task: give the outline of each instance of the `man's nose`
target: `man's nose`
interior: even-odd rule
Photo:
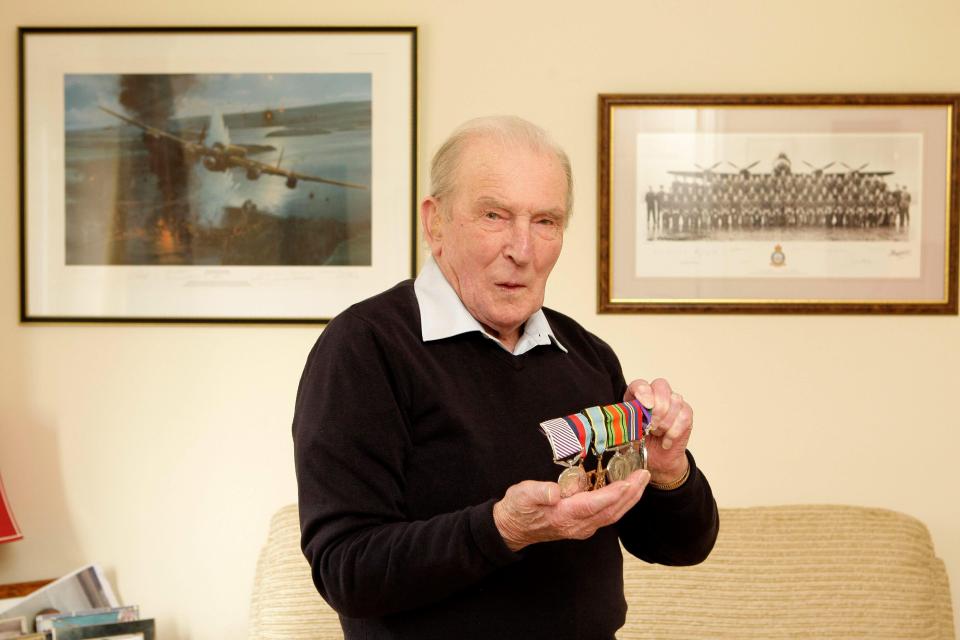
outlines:
[[[505,255],[519,265],[523,265],[527,263],[532,259],[534,238],[530,220],[523,216],[512,219],[508,233],[508,238],[504,250]]]

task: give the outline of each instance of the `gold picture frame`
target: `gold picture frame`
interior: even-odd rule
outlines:
[[[598,103],[599,137],[598,308],[599,313],[957,313],[958,198],[957,193],[960,94],[637,95],[601,94]]]

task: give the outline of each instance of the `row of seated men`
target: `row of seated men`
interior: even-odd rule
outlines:
[[[658,212],[648,215],[648,227],[665,231],[680,231],[733,228],[796,227],[853,228],[892,227],[904,230],[909,224],[909,206],[902,204],[871,206],[855,203],[820,204],[806,203],[779,205],[751,201],[741,206],[683,205],[669,198]]]
[[[905,185],[890,189],[881,176],[865,175],[854,172],[842,174],[792,174],[787,172],[754,175],[742,172],[738,174],[707,174],[694,181],[674,180],[668,193],[662,185],[657,193],[649,186],[646,197],[648,227],[667,230],[736,227],[800,226],[834,227],[891,227],[904,228],[909,224],[911,196]]]
[[[904,185],[891,188],[882,180],[873,178],[836,184],[810,182],[795,186],[791,183],[778,187],[780,179],[772,178],[766,181],[697,183],[674,181],[668,193],[662,187],[655,194],[651,187],[646,194],[647,201],[662,204],[669,195],[678,200],[731,202],[754,199],[780,201],[811,201],[815,202],[842,201],[878,201],[888,204],[898,204],[904,200],[908,206],[912,197]]]

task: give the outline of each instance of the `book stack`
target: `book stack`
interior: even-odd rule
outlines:
[[[67,575],[18,600],[0,604],[0,640],[79,640],[94,639],[155,640],[155,624],[153,619],[142,619],[137,606],[124,606],[119,603],[109,582],[98,565],[89,565]]]

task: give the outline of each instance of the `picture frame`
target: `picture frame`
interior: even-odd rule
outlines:
[[[417,108],[417,27],[19,27],[20,249],[21,322],[278,323],[324,323],[351,304],[415,275],[416,258]]]
[[[603,313],[879,313],[957,314],[959,94],[640,95],[636,94],[600,94],[598,100],[598,312]]]
[[[57,640],[87,640],[117,638],[147,640],[155,640],[155,619],[140,619],[142,620],[71,627],[57,630],[55,636]]]

